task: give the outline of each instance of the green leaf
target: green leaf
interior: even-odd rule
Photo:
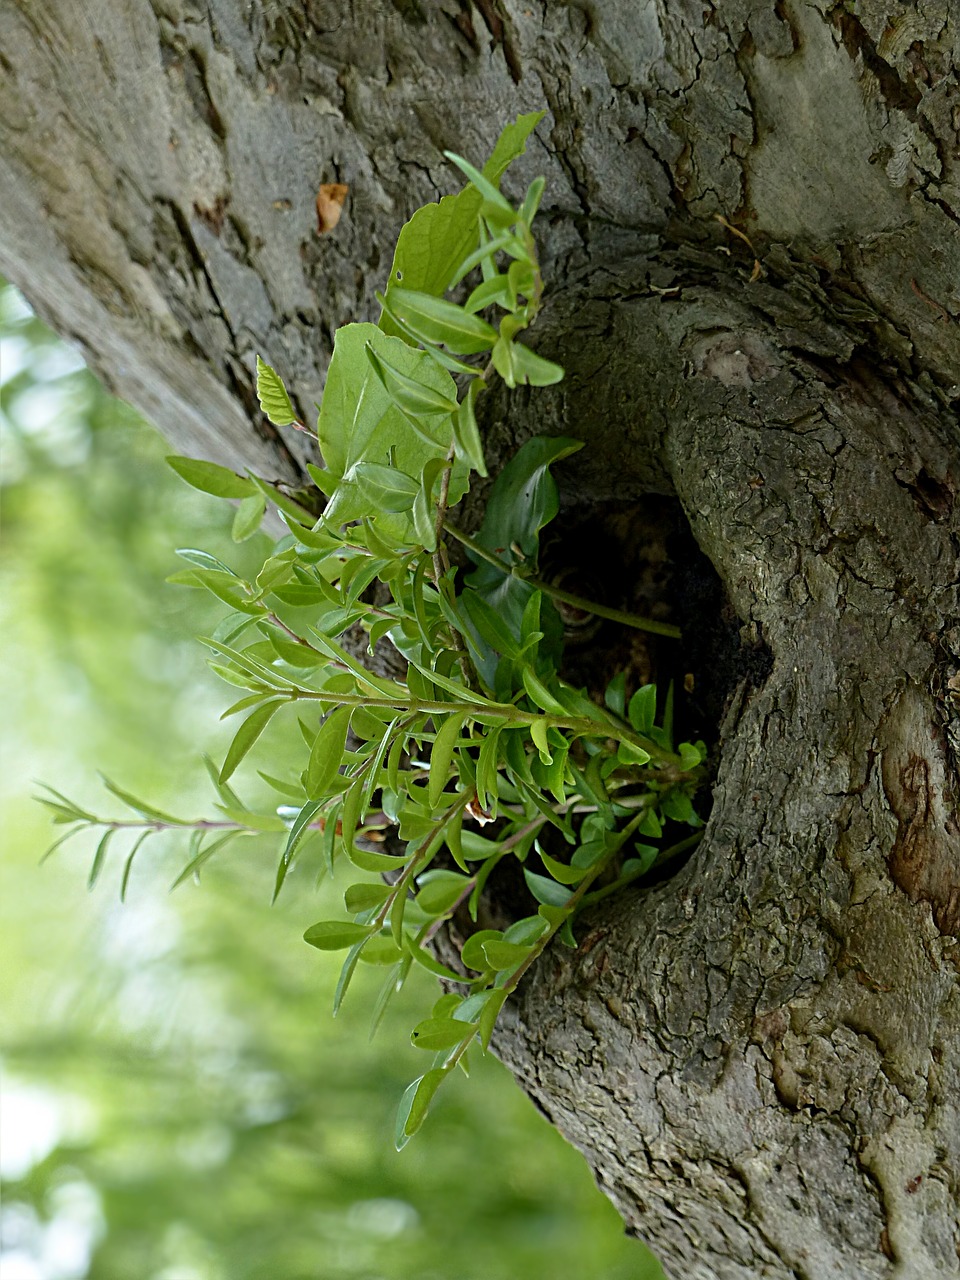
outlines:
[[[470,621],[484,641],[499,654],[514,659],[519,658],[522,652],[517,638],[505,624],[500,614],[489,605],[484,597],[472,588],[466,588],[458,598],[458,602],[465,611]]]
[[[456,413],[459,407],[456,399],[439,393],[431,386],[403,373],[388,361],[375,352],[372,345],[368,345],[367,354],[373,369],[393,402],[406,414],[417,418]]]
[[[313,743],[306,773],[306,792],[313,799],[327,796],[332,782],[337,775],[342,761],[353,708],[345,706],[336,708],[325,719]]]
[[[156,833],[149,829],[140,833],[129,852],[125,863],[120,886],[120,899],[121,903],[125,902],[128,885],[134,859],[140,848],[149,837]]]
[[[454,441],[458,456],[484,477],[488,475],[475,412],[475,404],[482,388],[482,383],[478,380],[473,380],[459,406],[457,413],[452,416]]]
[[[685,741],[679,745],[678,752],[680,759],[680,768],[684,771],[689,771],[697,768],[705,757],[705,745],[701,742],[694,744]]]
[[[392,544],[409,545],[410,519],[407,514],[371,513],[369,502],[356,483],[346,476],[355,464],[362,462],[390,465],[406,475],[419,478],[430,459],[445,457],[453,439],[451,413],[458,410],[456,383],[424,353],[368,324],[353,324],[337,330],[318,425],[319,442],[327,468],[339,483],[323,517],[328,527],[365,518],[374,523],[380,536]],[[418,418],[416,433],[375,372],[367,353],[368,347],[393,369],[451,407],[442,413]],[[450,484],[450,505],[461,499],[467,488],[467,468],[460,462],[454,467]]]
[[[482,949],[487,962],[487,967],[497,971],[517,969],[529,957],[532,951],[532,947],[509,942],[499,939],[493,939],[482,944]]]
[[[346,949],[372,936],[376,931],[376,925],[362,925],[345,921],[324,921],[316,924],[307,929],[303,936],[307,943],[321,950],[332,951]]]
[[[477,266],[491,266],[493,257],[502,250],[510,249],[514,253],[519,251],[522,255],[526,252],[521,242],[516,235],[509,231],[505,231],[481,244],[461,262],[450,284],[451,289],[468,275]],[[485,285],[495,278],[506,282],[506,277],[497,274],[494,267],[488,279],[483,280]],[[466,309],[472,311],[480,309],[468,302]],[[488,305],[485,301],[482,305]]]
[[[177,548],[175,554],[199,568],[215,570],[231,576],[238,577],[232,569],[214,556],[202,550],[194,548]]]
[[[299,844],[322,806],[322,802],[318,800],[308,800],[301,808],[290,830],[278,867],[273,896],[273,901],[276,901]]]
[[[347,478],[357,483],[362,493],[366,496],[375,512],[378,508],[391,513],[400,513],[410,509],[420,489],[420,482],[394,468],[372,463],[357,463],[351,468]]]
[[[257,377],[256,382],[257,395],[262,410],[275,426],[285,426],[297,421],[293,407],[282,381],[273,368],[263,362],[258,354],[256,360]]]
[[[503,129],[491,155],[483,169],[484,176],[492,182],[497,183],[511,163],[525,153],[527,140],[534,129],[545,116],[546,112],[542,110],[519,115],[516,121],[508,125]]]
[[[551,906],[562,907],[568,902],[571,895],[571,890],[559,884],[554,880],[535,874],[524,867],[524,877],[531,893],[538,902]]]
[[[436,512],[432,499],[432,489],[437,471],[445,466],[444,460],[433,459],[424,469],[422,482],[415,497],[411,513],[415,536],[424,550],[432,554],[436,549]]]
[[[528,945],[539,941],[549,929],[549,924],[541,915],[537,914],[517,921],[507,929],[504,935],[504,942]]]
[[[450,151],[444,151],[445,157],[457,166],[479,193],[482,199],[482,214],[490,221],[494,221],[499,225],[510,225],[517,221],[517,214],[510,203],[500,192],[493,182],[463,158]]]
[[[344,997],[357,966],[361,954],[368,942],[368,938],[364,937],[350,948],[341,968],[334,996],[332,1011],[334,1018],[338,1014]]]
[[[499,737],[503,730],[502,724],[495,724],[494,728],[488,728],[480,745],[480,754],[477,758],[476,767],[476,797],[481,809],[490,809],[490,800],[497,798],[497,773],[500,761],[498,751]]]
[[[469,981],[461,974],[444,965],[433,956],[431,952],[413,942],[407,934],[404,940],[411,960],[414,960],[433,975],[453,982],[462,983]]]
[[[458,354],[476,354],[490,349],[498,339],[497,331],[483,319],[444,299],[432,295],[391,284],[386,295],[386,301],[395,315],[412,330],[421,341],[445,345],[451,351]]]
[[[101,873],[109,843],[115,833],[116,828],[110,827],[105,832],[100,840],[96,849],[88,878],[87,887],[92,891]]]
[[[400,1151],[423,1124],[430,1103],[432,1099],[447,1073],[441,1068],[434,1068],[413,1082],[407,1089],[402,1097],[397,1116],[395,1138],[396,1149]]]
[[[548,740],[548,727],[544,720],[537,720],[531,724],[531,736],[534,743],[537,748],[542,762],[547,765],[551,765],[553,759]]]
[[[226,782],[238,766],[278,709],[289,700],[283,697],[265,702],[253,712],[240,726],[229,748],[219,775],[220,783]]]
[[[499,557],[515,555],[510,549],[517,546],[528,564],[536,566],[540,531],[557,513],[560,504],[557,486],[549,471],[550,465],[583,447],[581,442],[563,437],[535,437],[526,442],[500,473],[492,488],[481,528],[475,536],[477,543]],[[523,613],[532,593],[531,585],[472,555],[477,567],[465,581],[477,591],[510,629],[519,642]],[[544,601],[541,611],[541,629],[546,633],[539,652],[558,666],[563,642],[563,625],[550,601]]]
[[[630,700],[628,711],[629,723],[639,733],[647,735],[654,726],[656,709],[656,685],[648,684],[639,688]]]
[[[327,498],[331,498],[335,493],[339,483],[339,479],[324,467],[320,467],[308,462],[306,466],[307,471],[317,487]]]
[[[495,303],[507,311],[513,311],[517,304],[517,295],[510,276],[498,274],[480,283],[472,292],[464,305],[466,310],[473,312],[481,310]]]
[[[266,509],[266,499],[262,493],[255,492],[241,501],[236,511],[232,527],[231,535],[234,542],[240,543],[252,536],[259,528]]]
[[[168,456],[166,460],[169,466],[189,484],[200,491],[224,498],[246,498],[257,491],[252,480],[241,476],[229,469],[214,463],[182,456]]]
[[[244,836],[249,833],[238,831],[229,831],[212,841],[204,847],[197,848],[194,855],[187,863],[170,886],[171,893],[187,880],[192,877],[199,879],[200,868],[221,848],[232,839]]]
[[[473,884],[473,878],[444,869],[436,869],[425,873],[418,878],[419,891],[416,898],[417,905],[426,915],[434,918],[445,915],[464,897]]]
[[[580,882],[585,876],[590,868],[563,864],[546,854],[542,849],[538,849],[541,860],[553,879],[564,885],[574,885]]]
[[[499,1014],[507,998],[508,992],[502,989],[494,992],[482,1010],[479,1020],[479,1034],[482,1047],[486,1052]]]
[[[316,514],[282,491],[276,482],[272,484],[254,475],[250,478],[256,487],[284,516],[288,522],[293,521],[295,525],[311,529],[316,522]]]
[[[466,713],[452,713],[446,717],[438,732],[431,752],[428,788],[428,802],[433,809],[439,804],[440,798],[448,779],[450,767],[461,729],[466,718]]]
[[[97,823],[98,819],[92,812],[82,809],[67,797],[47,784],[41,784],[44,788],[53,798],[52,800],[44,796],[37,796],[36,800],[58,815],[57,822],[70,821],[80,821],[88,823]]]
[[[684,792],[677,790],[673,790],[664,797],[660,807],[664,815],[676,821],[696,827],[701,825],[700,821],[696,814],[690,797]]]
[[[101,773],[101,779],[106,789],[141,816],[150,819],[179,826],[186,825],[184,821],[141,800],[109,779]],[[89,817],[89,815],[79,814],[77,816]]]
[[[543,711],[555,715],[565,715],[566,711],[564,707],[528,665],[523,665],[521,673],[524,689],[533,702]]]
[[[469,1028],[462,1022],[447,1018],[429,1018],[418,1023],[411,1032],[411,1043],[417,1048],[435,1052],[450,1048],[458,1044],[470,1034]]]
[[[369,1036],[371,1041],[374,1037],[390,1000],[403,986],[412,963],[410,956],[406,956],[395,964],[384,980],[374,1005]]]
[[[545,187],[545,179],[541,176],[534,179],[530,184],[519,211],[521,221],[529,227],[538,211]]]
[[[379,932],[367,942],[360,956],[361,961],[376,966],[382,966],[396,963],[403,957],[403,951],[390,936]]]
[[[622,718],[625,716],[625,695],[626,677],[625,672],[619,672],[608,684],[604,695],[604,699],[607,706],[613,713]]]
[[[401,230],[389,276],[390,283],[402,283],[405,288],[440,296],[455,281],[460,265],[477,246],[478,220],[483,198],[475,188],[468,186],[458,194],[443,197],[439,203],[426,206],[417,211]],[[523,115],[504,129],[483,171],[485,177],[492,183],[498,183],[509,164],[525,152],[527,138],[545,113],[537,112]],[[381,316],[380,326],[387,333],[395,334],[396,330],[387,316]]]
[[[360,882],[351,885],[344,891],[344,901],[347,911],[353,915],[369,909],[379,907],[393,892],[391,886],[380,883]]]
[[[522,385],[541,386],[554,385],[564,378],[564,369],[559,365],[539,355],[520,343],[511,343],[509,347],[510,351],[510,364],[512,380],[507,383],[511,386]]]
[[[204,588],[233,609],[250,614],[261,614],[265,612],[265,606],[256,600],[252,599],[248,586],[234,574],[211,570],[192,569],[170,575],[167,579],[168,583]]]
[[[484,948],[489,942],[503,939],[502,931],[496,930],[479,930],[470,936],[464,944],[461,951],[461,961],[468,968],[483,972],[489,970],[491,966],[487,958]]]

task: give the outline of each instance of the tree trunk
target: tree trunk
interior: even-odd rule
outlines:
[[[698,851],[673,877],[595,908],[576,952],[557,947],[526,980],[496,1047],[551,1120],[581,1149],[630,1229],[645,1238],[676,1279],[960,1277],[960,587],[960,430],[960,137],[960,19],[950,2],[733,0],[721,8],[683,0],[550,4],[536,0],[328,1],[0,0],[1,268],[118,392],[146,411],[177,448],[297,483],[305,446],[266,425],[253,394],[256,353],[277,367],[309,419],[338,324],[373,317],[398,228],[417,205],[456,185],[443,149],[483,160],[503,123],[523,110],[549,110],[506,188],[547,175],[543,248],[551,294],[533,341],[569,371],[557,389],[511,400],[509,424],[490,414],[491,457],[533,431],[560,431],[588,440],[566,487],[572,506],[618,508],[651,493],[677,497],[737,616],[743,660],[766,648],[725,708],[710,822]],[[340,224],[320,234],[314,200],[323,182],[350,185]],[[725,624],[710,611],[686,622],[708,638]]]

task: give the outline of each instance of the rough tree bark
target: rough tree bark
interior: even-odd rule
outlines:
[[[743,684],[725,713],[710,823],[698,852],[672,879],[608,905],[577,952],[554,952],[527,981],[497,1048],[550,1118],[583,1152],[628,1225],[657,1251],[672,1278],[942,1278],[960,1276],[960,933],[958,520],[960,355],[960,15],[953,0],[635,1],[335,0],[1,0],[0,5],[0,267],[58,330],[79,343],[107,383],[146,412],[179,449],[297,481],[302,441],[278,437],[255,409],[253,366],[257,351],[278,367],[306,416],[320,395],[334,328],[373,315],[397,228],[416,206],[456,186],[442,149],[483,159],[504,122],[522,110],[548,110],[508,190],[542,171],[548,179],[542,237],[552,294],[534,341],[569,370],[557,391],[514,404],[510,424],[489,423],[492,452],[535,430],[561,430],[589,441],[575,472],[575,500],[618,503],[649,493],[677,495],[740,620],[744,645],[765,643],[773,660],[764,678]],[[320,182],[349,183],[346,213],[333,233],[318,235],[314,202]]]

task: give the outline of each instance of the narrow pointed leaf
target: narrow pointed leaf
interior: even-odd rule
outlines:
[[[309,796],[314,799],[326,796],[343,760],[347,735],[353,708],[344,706],[335,709],[325,719],[314,741],[307,768],[306,789]]]
[[[406,1090],[399,1106],[396,1124],[395,1146],[398,1151],[402,1149],[421,1126],[426,1116],[429,1105],[432,1099],[447,1073],[441,1068],[434,1068],[413,1082]]]
[[[490,349],[497,340],[497,330],[481,318],[446,300],[435,296],[391,285],[387,293],[387,300],[395,314],[424,341],[442,344],[457,354],[476,354]]]
[[[288,701],[284,699],[272,699],[258,707],[241,725],[231,744],[220,772],[219,779],[221,783],[227,781],[248,752],[278,709]]]

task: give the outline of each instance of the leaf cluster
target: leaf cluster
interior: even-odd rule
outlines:
[[[503,1003],[553,938],[573,946],[576,911],[641,876],[697,836],[663,847],[665,824],[700,825],[692,807],[705,747],[673,741],[671,695],[659,700],[652,684],[628,694],[623,675],[611,681],[603,707],[559,678],[564,631],[547,583],[538,577],[539,537],[559,506],[551,465],[582,446],[566,438],[529,440],[496,478],[480,530],[468,537],[449,518],[475,473],[487,474],[475,406],[494,374],[511,386],[556,383],[564,371],[517,340],[539,311],[543,288],[532,225],[544,188],[537,178],[516,208],[501,193],[498,180],[540,117],[532,114],[509,126],[483,172],[451,155],[469,182],[460,193],[418,212],[401,232],[378,324],[351,324],[338,331],[316,430],[324,465],[309,470],[325,501],[321,517],[259,478],[183,457],[170,463],[195,488],[239,501],[234,537],[249,537],[272,499],[289,529],[251,581],[201,550],[180,550],[186,567],[171,580],[209,591],[231,610],[215,633],[205,639],[214,671],[240,694],[225,714],[240,721],[221,768],[211,768],[221,816],[195,824],[164,814],[109,784],[138,813],[139,823],[101,819],[53,792],[46,800],[58,822],[105,827],[90,879],[98,878],[110,839],[121,826],[141,827],[125,869],[147,835],[174,826],[191,828],[191,854],[179,883],[237,834],[276,831],[281,837],[275,893],[312,838],[327,870],[350,866],[343,916],[308,928],[305,941],[322,950],[346,952],[335,1001],[338,1008],[359,962],[385,969],[374,1025],[415,964],[455,985],[412,1030],[412,1042],[435,1058],[403,1097],[397,1123],[398,1148],[417,1130],[438,1087],[476,1044],[486,1049]],[[260,774],[280,798],[275,813],[255,813],[243,805],[229,783],[251,748],[279,716],[302,738],[302,769],[289,778]],[[504,858],[519,859],[530,895],[530,913],[503,930],[476,929],[480,899]],[[258,360],[258,393],[263,410],[277,426],[298,425],[291,398],[275,370]],[[360,629],[371,655],[389,645],[407,661],[403,680],[379,676],[356,659],[343,634]],[[430,942],[456,913],[466,937],[456,969],[437,960]],[[448,538],[462,541],[473,566],[464,574],[450,564]],[[463,303],[444,296],[459,285]]]

